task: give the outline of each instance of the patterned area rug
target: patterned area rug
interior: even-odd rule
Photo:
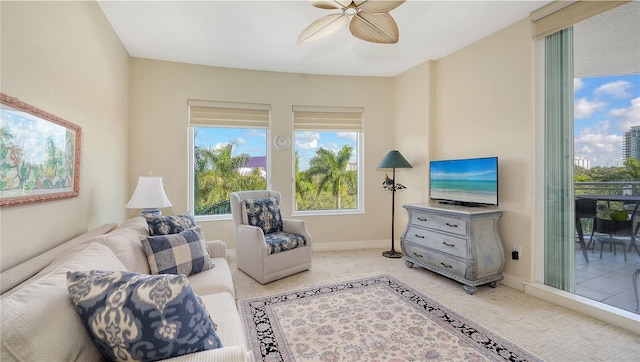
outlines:
[[[516,345],[492,333],[387,275],[369,278],[284,293],[276,295],[242,300],[240,306],[246,330],[249,334],[249,342],[256,358],[265,361],[422,361],[430,360],[449,361],[541,361]]]

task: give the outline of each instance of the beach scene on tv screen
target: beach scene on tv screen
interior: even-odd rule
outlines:
[[[498,203],[497,184],[497,162],[495,158],[485,158],[483,159],[477,159],[455,160],[431,163],[431,171],[430,186],[432,199],[445,200],[496,205]]]

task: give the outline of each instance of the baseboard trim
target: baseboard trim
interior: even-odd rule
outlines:
[[[504,278],[500,283],[513,289],[515,289],[524,292],[525,288],[524,285],[525,281],[523,279],[513,276],[509,274],[504,274],[503,272],[503,278]]]
[[[364,241],[351,241],[329,242],[317,242],[313,243],[312,248],[313,252],[341,251],[348,250],[377,249],[390,249],[390,240],[366,240]],[[235,249],[226,249],[226,257],[235,258],[237,254]],[[397,251],[401,251],[399,242],[395,244],[395,248]]]
[[[605,322],[628,330],[636,334],[640,334],[640,316],[631,312],[623,310],[571,293],[564,291],[539,283],[527,283],[523,284],[525,293],[564,307],[571,310],[584,314]]]

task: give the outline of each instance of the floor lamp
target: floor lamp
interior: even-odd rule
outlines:
[[[394,250],[394,221],[395,199],[395,194],[396,190],[405,188],[404,185],[396,184],[395,179],[396,179],[395,172],[395,168],[412,168],[411,164],[396,150],[391,150],[376,167],[381,168],[392,168],[392,178],[390,181],[387,176],[383,184],[384,188],[390,190],[392,193],[392,212],[391,235],[391,250],[383,252],[382,255],[389,258],[400,258],[403,254]]]

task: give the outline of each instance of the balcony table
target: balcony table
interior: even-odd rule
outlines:
[[[628,251],[630,252],[634,248],[640,257],[640,250],[636,243],[636,235],[640,226],[640,221],[634,228],[633,225],[634,218],[637,216],[640,217],[637,213],[638,213],[640,204],[640,195],[595,195],[589,194],[587,195],[575,195],[575,199],[587,199],[610,202],[622,202],[625,204],[635,204],[635,205],[631,214],[632,228],[630,238],[630,243]]]

